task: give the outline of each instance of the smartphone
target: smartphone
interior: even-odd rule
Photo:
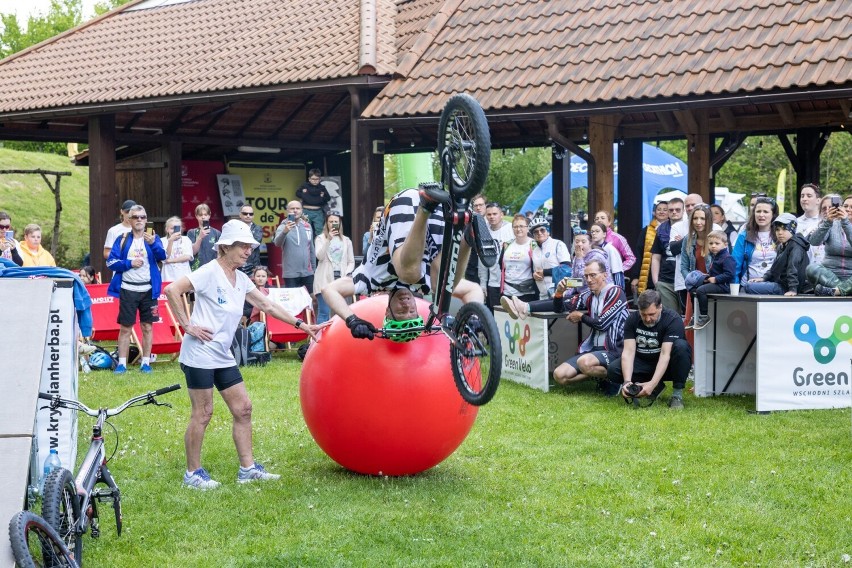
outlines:
[[[174,226],[172,232],[176,234],[182,233],[181,232],[181,227],[179,226]]]
[[[339,222],[333,222],[331,225],[333,229],[338,230],[339,230]]]
[[[154,235],[154,229],[153,222],[149,221],[146,224],[146,233],[150,235]]]
[[[832,196],[831,199],[831,206],[834,208],[839,208],[841,203],[840,197],[838,196]]]
[[[210,223],[209,220],[205,220],[203,221],[202,222],[202,227],[206,229],[210,227]]]
[[[290,214],[287,217],[287,221],[290,222],[295,222],[296,219],[294,215]]]
[[[14,238],[14,231],[12,230],[9,230],[5,231],[5,239],[8,240],[13,240]]]

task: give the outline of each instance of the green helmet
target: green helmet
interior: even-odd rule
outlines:
[[[413,330],[403,333],[395,333],[389,334],[388,339],[397,342],[408,342],[417,338],[421,333],[424,322],[423,318],[419,314],[416,318],[404,320],[397,320],[388,318],[384,318],[383,327],[386,330],[391,330],[395,332],[407,330]]]

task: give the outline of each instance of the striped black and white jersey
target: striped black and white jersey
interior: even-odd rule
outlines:
[[[356,294],[368,295],[378,291],[387,290],[404,285],[414,292],[429,294],[431,287],[429,268],[431,263],[440,252],[443,240],[444,219],[440,209],[431,215],[428,221],[425,248],[421,261],[420,278],[417,282],[400,282],[391,261],[393,253],[409,236],[420,201],[418,189],[407,189],[394,196],[386,206],[373,240],[365,254],[364,261],[353,273]]]

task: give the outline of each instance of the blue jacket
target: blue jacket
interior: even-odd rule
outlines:
[[[119,236],[113,244],[107,262],[107,267],[114,272],[107,291],[108,295],[119,298],[122,279],[122,273],[132,268],[132,260],[128,260],[127,256],[133,241],[132,232],[125,234],[129,237],[125,240],[123,248],[120,244],[125,235]],[[149,244],[143,240],[147,253],[151,279],[151,291],[153,299],[157,299],[161,293],[161,274],[157,262],[165,260],[167,255],[163,248],[159,238],[155,238],[153,244]]]
[[[55,278],[73,278],[73,299],[81,334],[85,337],[92,336],[92,329],[91,298],[85,286],[77,274],[66,269],[54,267],[20,267],[8,260],[0,258],[0,277],[21,278],[30,278],[34,276],[41,276]]]
[[[709,276],[716,278],[716,284],[720,286],[726,293],[730,293],[730,289],[729,284],[735,281],[736,267],[736,263],[727,248],[723,248],[716,255],[712,255],[708,267]]]
[[[738,237],[732,253],[735,263],[735,276],[734,283],[739,283],[747,281],[748,269],[754,251],[756,247],[755,243],[751,242],[746,239],[746,231],[743,230]]]

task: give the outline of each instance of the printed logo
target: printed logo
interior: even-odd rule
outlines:
[[[836,320],[832,334],[825,338],[821,337],[817,331],[815,321],[810,316],[802,316],[795,322],[793,331],[797,339],[812,346],[814,358],[817,362],[824,364],[830,363],[835,358],[837,345],[842,342],[848,342],[852,345],[852,317],[845,315]]]
[[[506,321],[504,327],[504,333],[509,341],[510,352],[514,355],[517,346],[521,356],[525,356],[526,344],[530,341],[531,335],[531,331],[528,324],[524,324],[523,335],[521,337],[520,322],[514,322],[514,330],[512,330],[511,322]]]
[[[217,294],[217,300],[218,304],[222,305],[227,304],[227,300],[225,296],[226,293],[224,288],[218,286],[216,290]]]

